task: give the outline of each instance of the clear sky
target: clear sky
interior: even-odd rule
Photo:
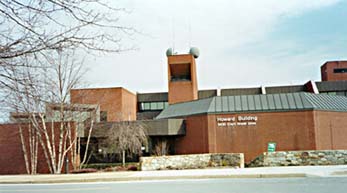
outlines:
[[[104,55],[93,58],[88,57],[86,61],[89,68],[86,78],[91,87],[115,87],[122,86],[134,92],[160,92],[167,91],[167,59],[165,53],[169,47],[173,47],[179,53],[187,53],[190,46],[199,47],[201,56],[197,59],[199,89],[229,88],[303,84],[309,80],[320,80],[320,66],[327,60],[347,60],[347,0],[184,0],[119,0],[111,3],[119,7],[125,8],[131,12],[122,16],[120,22],[125,25],[134,27],[143,33],[124,39],[124,46],[135,45],[137,49],[118,54]]]

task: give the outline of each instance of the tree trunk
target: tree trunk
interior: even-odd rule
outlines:
[[[80,166],[79,168],[81,169],[86,162],[87,158],[88,150],[90,142],[92,132],[93,128],[93,124],[94,122],[95,121],[91,120],[90,126],[88,134],[87,142],[83,158],[82,163],[81,161]]]
[[[122,164],[124,168],[125,166],[125,151],[123,149],[122,154]]]
[[[19,132],[21,141],[22,149],[24,157],[25,163],[27,174],[30,174],[29,164],[29,160],[28,160],[26,147],[25,142],[23,135],[22,129],[20,125],[19,127]]]

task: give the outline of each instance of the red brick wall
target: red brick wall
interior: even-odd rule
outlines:
[[[26,170],[23,151],[22,150],[22,145],[19,132],[19,126],[16,124],[0,124],[0,174],[27,174]],[[40,173],[49,173],[49,169],[42,149],[40,144],[39,144],[37,172]],[[28,128],[26,124],[22,126],[23,135],[26,140],[26,145],[28,150]],[[72,170],[72,163],[70,162],[69,170]],[[56,138],[54,139],[58,140],[58,129],[57,129]],[[46,124],[49,131],[51,124]],[[63,167],[63,172],[65,172],[65,167]],[[58,126],[55,127],[59,128]]]
[[[193,83],[189,81],[178,81],[176,82],[171,82],[169,85],[169,98],[168,100],[169,104],[173,104],[183,102],[192,101],[197,99],[197,93],[196,96],[193,92]]]
[[[298,112],[286,112],[264,113],[242,114],[197,115],[186,118],[186,136],[179,138],[176,142],[176,154],[208,153],[244,153],[246,163],[252,160],[262,153],[267,151],[267,146],[268,142],[277,142],[276,151],[304,150],[343,149],[347,149],[347,113],[343,112],[311,111],[300,111]],[[237,117],[238,116],[257,116],[256,125],[244,126],[218,126],[217,118]]]
[[[20,140],[18,127],[15,125],[7,124],[4,124],[0,125],[0,134],[1,132],[0,139],[0,174],[25,174],[26,172],[25,164],[21,145]],[[40,164],[43,161],[39,161]]]
[[[209,115],[209,135],[214,136],[215,141],[210,141],[209,145],[211,153],[245,153],[245,161],[248,162],[252,160],[263,152],[267,152],[267,146],[268,142],[277,142],[277,151],[296,150],[310,150],[315,149],[314,124],[313,115],[313,111],[303,111],[301,112],[291,112],[269,113],[239,114],[235,114],[234,116],[257,116],[256,125],[248,126],[233,126],[225,127],[217,126],[217,117],[229,117],[233,115]]]
[[[107,121],[122,121],[130,119],[131,120],[136,120],[136,95],[120,87],[118,88],[107,88],[85,89],[75,89],[71,90],[71,103],[88,104],[100,104],[100,111],[107,111]]]
[[[248,114],[234,114],[212,115],[203,115],[191,116],[186,118],[186,136],[183,137],[176,141],[176,153],[179,154],[204,153],[244,153],[246,162],[250,161],[262,153],[267,151],[267,142],[277,142],[277,151],[286,150],[310,150],[315,149],[314,122],[313,113],[312,111],[303,111],[301,112],[260,113]],[[225,127],[217,126],[217,117],[246,116],[248,115],[257,116],[257,124],[254,126],[229,126]]]
[[[209,138],[208,131],[208,122],[207,117],[206,115],[203,115],[199,116],[191,116],[186,118],[186,135],[177,139],[176,138],[175,149],[175,153],[178,154],[184,154],[203,153],[207,153],[209,152],[208,147],[208,142]]]
[[[122,91],[122,109],[123,119],[128,120],[136,120],[137,104],[137,96],[132,93],[124,89]]]
[[[319,111],[315,111],[315,123],[316,127],[315,128],[317,145],[317,149],[322,150],[334,149],[333,150],[347,149],[347,112],[337,112]]]

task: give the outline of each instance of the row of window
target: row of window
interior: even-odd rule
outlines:
[[[162,110],[168,107],[168,102],[141,102],[139,105],[139,111],[147,111]]]
[[[139,111],[151,111],[162,110],[168,107],[168,102],[141,102],[143,103],[139,103]],[[100,121],[104,122],[107,121],[107,111],[100,111]]]
[[[339,91],[335,92],[336,91],[332,92],[319,92],[322,94],[334,95],[343,96],[347,96],[347,92],[345,91]]]

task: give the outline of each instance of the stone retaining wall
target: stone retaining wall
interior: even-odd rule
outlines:
[[[284,152],[286,151],[274,152],[266,152],[262,155],[258,157],[254,160],[247,166],[252,167],[257,167],[280,166],[292,166],[315,165],[342,165],[347,164],[347,150],[319,150],[315,151],[290,151]]]
[[[195,154],[183,155],[165,156],[145,157],[141,157],[140,161],[141,169],[142,171],[155,170],[166,170],[173,169],[177,170],[184,169],[192,169],[212,167],[231,167],[244,168],[244,155],[241,153],[226,153],[224,154]]]

